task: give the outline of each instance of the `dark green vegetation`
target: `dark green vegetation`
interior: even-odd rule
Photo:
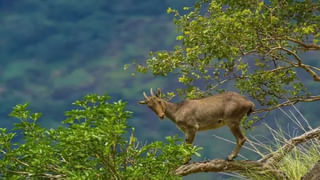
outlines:
[[[319,54],[317,50],[319,34],[319,4],[314,5],[298,1],[272,1],[272,6],[256,1],[236,1],[218,0],[209,4],[204,0],[194,8],[186,8],[182,10],[182,6],[191,6],[195,1],[167,0],[157,0],[153,1],[141,0],[112,1],[94,0],[77,1],[73,0],[38,1],[34,0],[10,1],[0,0],[0,99],[1,105],[0,127],[10,127],[18,120],[7,117],[14,105],[29,102],[32,110],[45,113],[39,121],[45,127],[57,127],[65,117],[63,113],[73,101],[88,93],[108,94],[117,99],[122,99],[128,103],[128,109],[135,114],[127,123],[136,128],[135,135],[144,142],[152,140],[165,140],[164,136],[175,135],[178,131],[174,125],[167,121],[159,122],[156,117],[144,107],[137,106],[136,102],[142,98],[142,90],[159,87],[167,91],[175,91],[178,86],[180,95],[192,98],[209,94],[224,89],[240,91],[265,108],[274,107],[283,102],[310,98],[309,94],[318,95],[319,84],[316,76],[312,76],[312,72],[319,74]],[[212,131],[196,137],[196,144],[204,147],[202,159],[223,158],[229,153],[228,149],[234,145],[213,141]],[[318,102],[297,105],[313,126],[319,126]],[[137,70],[144,72],[149,70],[155,75],[162,75],[165,77],[155,77],[148,74],[131,76],[135,71],[123,71],[123,65],[129,63],[135,58],[140,65]],[[165,14],[168,6],[174,7],[168,11],[173,13],[178,30],[177,34],[170,15]],[[213,132],[227,138],[232,137],[224,128]],[[155,51],[163,49],[164,51],[151,53],[145,65],[143,61],[150,50]],[[174,50],[166,51],[177,45]],[[179,8],[180,15],[174,9]]]
[[[108,101],[110,97],[93,95],[88,95],[81,100],[77,100],[74,104],[78,107],[66,113],[67,118],[63,122],[68,126],[55,129],[46,129],[40,126],[37,121],[41,114],[37,113],[31,113],[27,108],[29,104],[19,105],[15,106],[14,111],[9,115],[20,119],[20,123],[16,124],[15,129],[20,133],[7,133],[6,129],[0,128],[0,148],[1,152],[0,171],[0,177],[6,179],[21,179],[21,177],[26,177],[34,179],[106,179],[170,179],[179,178],[173,175],[174,169],[183,164],[184,158],[196,153],[198,148],[178,143],[180,140],[175,137],[166,137],[166,142],[157,141],[150,144],[142,144],[138,142],[134,135],[133,128],[129,137],[128,127],[126,122],[132,113],[125,110],[125,103],[120,101],[109,103]],[[12,143],[17,136],[22,136],[22,143]]]

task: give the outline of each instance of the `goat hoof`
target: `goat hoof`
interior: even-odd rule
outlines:
[[[230,155],[226,158],[226,161],[232,161],[235,157],[236,156]]]
[[[184,165],[188,164],[190,162],[191,158],[188,158],[184,160]]]

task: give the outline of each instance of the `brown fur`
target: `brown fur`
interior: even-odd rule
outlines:
[[[189,144],[193,143],[197,131],[201,131],[206,130],[219,128],[223,126],[228,126],[230,130],[236,139],[237,144],[234,150],[227,158],[229,160],[233,160],[238,154],[240,149],[246,140],[246,138],[241,131],[240,126],[240,122],[245,115],[250,115],[250,113],[254,111],[255,107],[254,103],[249,100],[245,97],[235,92],[227,92],[199,99],[191,100],[187,100],[180,103],[171,103],[160,98],[160,90],[154,96],[151,88],[151,96],[149,97],[144,93],[145,100],[139,102],[142,104],[147,104],[150,109],[151,109],[162,119],[166,117],[173,121],[181,131],[183,131],[186,137],[185,141]]]

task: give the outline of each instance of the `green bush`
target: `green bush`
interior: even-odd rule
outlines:
[[[0,129],[0,178],[17,179],[25,178],[40,179],[44,178],[49,179],[126,179],[177,179],[182,178],[174,175],[174,169],[184,163],[184,159],[198,153],[199,148],[181,143],[177,137],[167,137],[165,142],[155,142],[144,145],[138,142],[134,135],[134,129],[127,126],[126,122],[132,113],[125,110],[125,103],[120,101],[109,103],[109,96],[87,95],[81,100],[76,101],[74,104],[78,107],[66,113],[67,119],[63,122],[65,125],[55,129],[46,129],[40,126],[37,122],[41,114],[39,113],[32,113],[27,109],[28,104],[20,105],[16,105],[10,115],[19,119],[19,123],[15,124],[15,129],[11,132],[3,128]]]

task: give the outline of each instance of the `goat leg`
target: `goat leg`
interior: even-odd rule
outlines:
[[[185,143],[188,144],[192,145],[193,142],[195,138],[196,132],[196,130],[189,130],[185,132]],[[190,155],[189,157],[185,157],[184,162],[184,164],[188,164],[191,159]]]
[[[236,144],[237,142],[236,146],[233,151],[227,158],[228,161],[230,161],[237,157],[238,154],[243,144],[245,143],[246,139],[246,138],[241,131],[241,130],[239,125],[233,125],[228,127],[230,128],[230,129],[232,133],[235,137],[236,139]]]

